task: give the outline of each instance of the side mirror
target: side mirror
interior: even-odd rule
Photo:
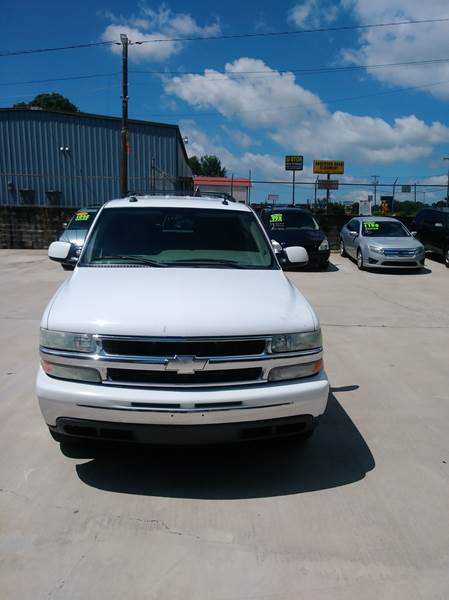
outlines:
[[[354,238],[358,236],[358,232],[353,230],[349,230],[349,234],[353,237],[354,237]]]
[[[309,261],[309,257],[307,252],[304,247],[296,246],[286,247],[285,252],[287,257],[290,262],[300,265],[306,265]]]
[[[411,231],[410,234],[411,232],[411,236],[416,237],[417,235],[417,231]]]
[[[52,260],[59,262],[63,262],[68,259],[70,254],[75,252],[75,246],[68,242],[59,241],[55,241],[50,244],[48,251],[48,257]]]
[[[63,222],[62,224],[62,228],[65,229],[67,228],[68,224],[68,222]]]
[[[282,254],[283,250],[281,244],[275,240],[272,239],[271,241],[272,247],[276,255],[277,254]]]

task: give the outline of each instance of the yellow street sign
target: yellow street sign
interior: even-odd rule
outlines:
[[[316,174],[344,174],[344,161],[332,160],[313,160],[313,172]]]

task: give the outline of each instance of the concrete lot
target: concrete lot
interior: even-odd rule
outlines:
[[[49,436],[40,415],[34,393],[39,319],[45,304],[66,274],[41,251],[0,251],[0,595],[2,599],[51,599],[278,600],[322,600],[449,599],[449,308],[449,269],[431,260],[424,274],[360,273],[351,261],[333,256],[334,267],[328,272],[293,273],[289,275],[315,306],[322,322],[326,347],[326,364],[333,389],[326,417],[315,437],[302,447],[292,443],[258,445],[211,450],[158,449],[107,454],[65,456]]]

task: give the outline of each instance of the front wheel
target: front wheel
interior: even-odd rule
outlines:
[[[346,257],[347,255],[343,239],[340,239],[340,247],[339,245],[340,255],[342,257]]]
[[[363,270],[364,268],[364,264],[363,257],[362,253],[360,249],[358,249],[357,254],[357,266],[359,270]]]

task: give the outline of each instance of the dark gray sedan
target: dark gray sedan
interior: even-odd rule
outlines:
[[[96,208],[87,208],[83,209],[79,209],[73,216],[65,227],[58,240],[68,242],[74,245],[74,254],[68,257],[67,261],[62,263],[63,270],[73,270],[77,260],[85,239],[98,211]]]
[[[358,269],[373,268],[395,268],[420,269],[424,266],[425,258],[425,251],[423,245],[417,240],[413,236],[403,224],[395,218],[387,217],[357,217],[348,222],[340,231],[340,256],[349,256],[357,260]]]

